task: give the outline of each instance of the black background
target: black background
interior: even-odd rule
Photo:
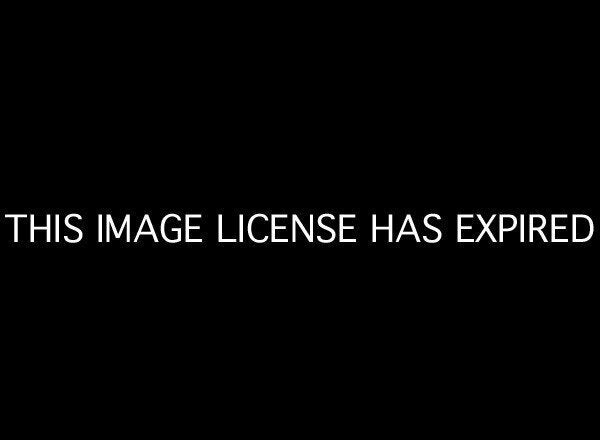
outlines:
[[[586,245],[456,245],[453,218],[458,213],[585,213],[597,220],[594,159],[597,88],[590,27],[579,17],[544,18],[540,15],[451,11],[310,14],[237,10],[218,15],[208,11],[173,15],[120,14],[100,19],[100,12],[59,21],[29,11],[7,34],[3,63],[3,109],[2,212],[81,213],[90,216],[98,212],[201,213],[213,221],[217,212],[317,213],[355,212],[361,216],[361,244],[345,246],[184,247],[13,246],[3,224],[3,326],[11,415],[45,414],[44,423],[63,427],[78,421],[105,428],[115,421],[134,421],[134,426],[174,430],[187,421],[203,426],[207,419],[227,430],[284,427],[286,433],[328,421],[331,430],[403,428],[407,419],[427,430],[485,427],[489,430],[507,429],[528,419],[538,429],[579,426],[589,412],[586,400],[594,390],[593,342],[597,335],[594,269],[597,263],[597,237]],[[369,214],[438,212],[446,219],[441,245],[375,247],[368,243]]]

